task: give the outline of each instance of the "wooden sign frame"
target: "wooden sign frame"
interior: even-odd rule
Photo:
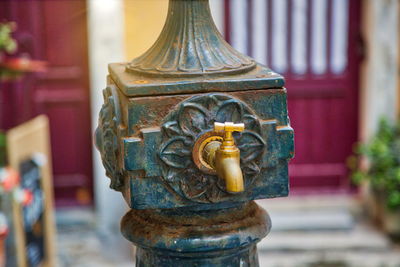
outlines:
[[[49,124],[48,118],[43,114],[33,119],[8,131],[6,136],[7,144],[7,153],[9,166],[16,170],[19,170],[21,162],[31,159],[38,153],[46,157],[46,160],[40,168],[41,174],[41,187],[45,196],[43,220],[44,226],[44,247],[45,255],[44,262],[40,265],[43,267],[51,267],[55,266],[55,230],[53,206],[53,201],[51,153],[50,143]],[[26,247],[26,243],[24,230],[23,209],[22,205],[13,200],[12,208],[13,212],[13,226],[15,235],[16,253],[18,267],[27,267]]]

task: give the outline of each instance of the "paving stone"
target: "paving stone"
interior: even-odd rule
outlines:
[[[291,252],[289,255],[287,252],[273,253],[259,253],[260,267],[400,267],[400,253],[397,251],[379,252],[379,253],[359,251],[349,251],[347,252]]]

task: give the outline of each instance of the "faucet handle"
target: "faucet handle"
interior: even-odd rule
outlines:
[[[244,127],[244,123],[240,123],[236,124],[232,122],[227,122],[223,123],[215,122],[214,125],[214,129],[215,131],[234,132],[240,132],[244,131],[245,125]]]
[[[223,123],[215,122],[214,125],[214,131],[219,132],[224,132],[224,138],[223,142],[222,147],[231,147],[235,145],[234,142],[232,133],[235,132],[240,132],[244,131],[245,127],[244,123],[238,123],[236,124],[232,122],[227,122]]]

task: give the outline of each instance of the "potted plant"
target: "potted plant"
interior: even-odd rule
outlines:
[[[33,60],[30,59],[29,55],[25,54],[16,54],[18,46],[17,41],[12,37],[12,33],[16,30],[16,23],[12,22],[5,22],[0,24],[0,81],[7,81],[14,80],[20,77],[25,73],[32,72],[38,72],[45,71],[46,67],[46,62],[43,61]]]
[[[386,119],[382,119],[380,123],[376,134],[369,143],[358,145],[356,154],[366,157],[368,161],[368,168],[362,168],[358,164],[353,169],[352,178],[358,184],[365,182],[368,183],[372,198],[375,208],[378,221],[386,232],[393,237],[400,237],[400,122],[394,125],[390,124]]]

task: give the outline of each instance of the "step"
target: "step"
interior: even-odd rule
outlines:
[[[360,213],[357,209],[358,205],[357,199],[349,195],[325,195],[321,196],[296,196],[279,199],[257,201],[257,203],[269,212],[272,222],[272,229],[270,234],[258,244],[260,251],[275,252],[300,252],[323,251],[344,251],[353,250],[376,251],[385,251],[390,249],[391,243],[384,235],[371,226],[364,222],[358,220],[354,214]]]
[[[337,251],[360,250],[377,252],[389,250],[391,246],[390,241],[381,233],[371,227],[364,225],[357,225],[352,230],[346,231],[282,231],[272,232],[258,244],[259,251],[292,252],[325,251]]]
[[[272,231],[294,231],[343,230],[351,230],[355,223],[352,211],[355,205],[355,202],[351,196],[345,195],[340,195],[338,196],[297,196],[277,199],[256,201],[257,203],[269,213],[272,221]]]

